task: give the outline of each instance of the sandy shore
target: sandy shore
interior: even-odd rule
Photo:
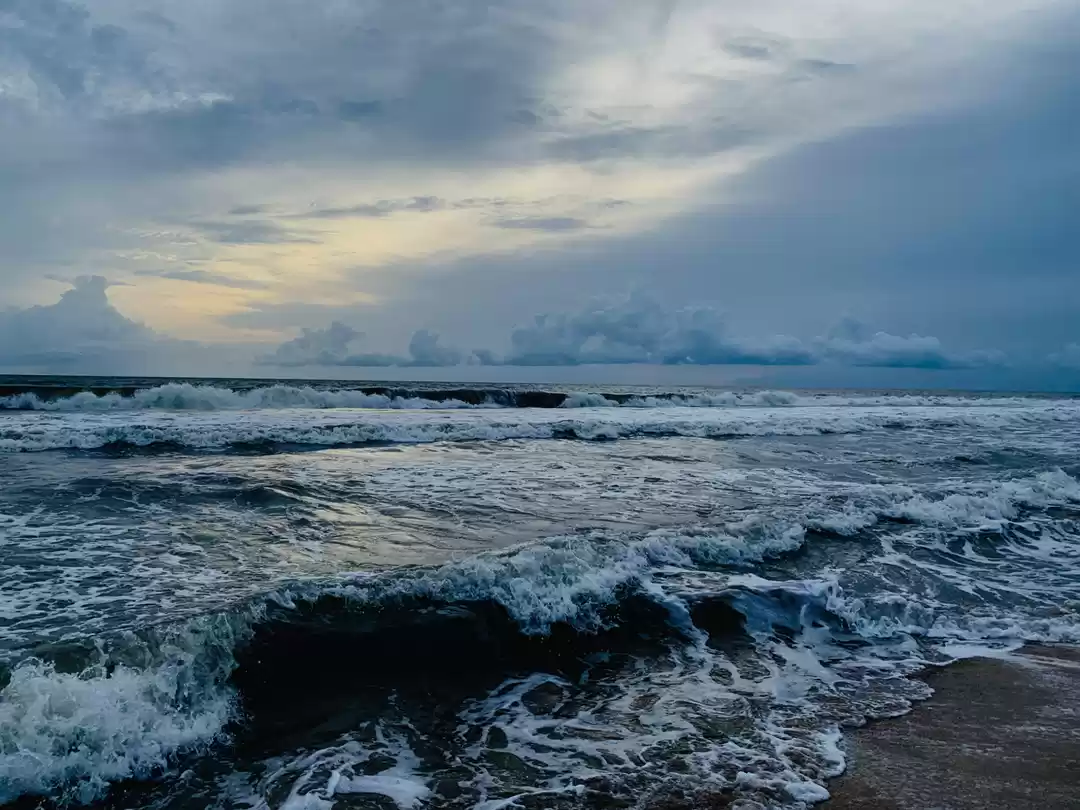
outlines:
[[[1080,806],[1080,649],[1060,647],[1030,647],[1008,660],[986,659],[968,660],[926,676],[936,694],[905,717],[879,722],[849,733],[849,771],[829,785],[833,798],[819,806],[826,810],[1029,810],[1077,810]]]

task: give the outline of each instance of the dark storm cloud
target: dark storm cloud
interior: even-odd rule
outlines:
[[[487,2],[430,2],[421,7],[382,0],[315,13],[300,4],[276,2],[270,10],[247,0],[230,0],[220,18],[237,23],[246,20],[263,48],[248,53],[249,61],[238,65],[229,58],[229,42],[219,42],[220,51],[210,51],[211,67],[229,64],[229,72],[215,72],[211,90],[222,98],[205,106],[128,119],[133,137],[143,130],[162,146],[161,158],[173,151],[196,161],[201,140],[207,162],[266,158],[277,153],[331,146],[335,154],[358,156],[405,155],[421,160],[448,152],[475,156],[514,125],[507,118],[534,94],[532,84],[542,67],[546,43],[540,28],[490,14]]]
[[[887,335],[936,337],[943,351],[926,342],[921,362],[916,340],[892,354],[891,364],[943,367],[942,377],[965,366],[982,366],[990,382],[1001,358],[986,349],[1004,350],[1014,364],[1043,370],[1025,385],[1055,382],[1045,358],[1077,340],[1080,309],[1080,171],[1075,144],[1080,141],[1080,107],[1073,103],[1080,62],[1078,16],[1056,20],[1055,31],[1012,52],[997,67],[991,91],[963,108],[929,115],[916,115],[793,150],[716,189],[723,204],[673,218],[650,231],[526,255],[469,259],[424,280],[423,287],[399,288],[402,306],[423,319],[441,318],[445,332],[455,328],[442,314],[467,300],[472,311],[486,312],[484,342],[490,345],[537,310],[572,311],[574,300],[637,285],[655,291],[671,306],[702,300],[724,301],[731,329],[739,334],[788,333],[810,342],[845,312],[854,312]],[[410,274],[398,273],[397,284],[411,283]],[[462,321],[458,331],[478,327]]]
[[[3,45],[8,57],[21,65],[40,92],[68,102],[77,103],[106,91],[131,75],[138,75],[145,81],[155,84],[160,78],[148,63],[145,50],[121,27],[93,20],[86,7],[61,0],[5,0],[0,9],[8,21],[3,30]]]
[[[378,0],[317,10],[288,0],[224,0],[219,5],[163,8],[147,15],[119,0],[103,8],[58,0],[7,0],[1,68],[26,79],[0,94],[0,164],[18,172],[35,165],[37,173],[65,171],[69,182],[147,180],[153,175],[236,165],[267,165],[283,159],[329,161],[394,158],[425,162],[481,160],[492,149],[504,151],[522,129],[521,118],[537,98],[536,84],[549,67],[550,42],[541,22],[546,8],[558,0],[504,0],[495,12],[482,0],[409,4]]]
[[[436,327],[458,344],[498,346],[499,357],[651,357],[657,362],[802,362],[991,371],[1002,359],[984,347],[1001,346],[1013,361],[1062,368],[1078,338],[1080,195],[1077,18],[1067,10],[1043,17],[1041,31],[1005,20],[1006,4],[989,3],[974,15],[995,36],[960,38],[967,17],[943,15],[939,25],[892,32],[938,12],[930,3],[899,4],[879,26],[838,26],[833,44],[799,32],[819,23],[795,6],[775,19],[776,34],[737,4],[699,30],[712,45],[707,54],[683,54],[679,19],[713,4],[574,3],[569,0],[434,0],[419,5],[385,0],[315,5],[290,0],[223,0],[213,3],[35,0],[0,0],[5,23],[0,51],[0,198],[11,202],[0,222],[0,282],[23,302],[44,294],[33,284],[47,272],[105,272],[256,289],[252,283],[201,270],[168,269],[138,240],[151,231],[197,231],[199,256],[229,247],[316,242],[301,222],[475,208],[477,220],[544,243],[485,256],[483,243],[462,260],[438,256],[359,269],[339,290],[345,302],[369,292],[379,301],[364,328],[406,344],[400,325]],[[539,205],[508,199],[521,185],[494,182],[468,201],[472,171],[516,177],[554,160],[586,189],[621,171],[629,189],[644,187],[635,232],[610,226],[598,200]],[[574,344],[581,301],[637,286],[656,290],[669,323],[663,341],[620,342],[603,329]],[[645,225],[655,178],[721,157],[737,170],[751,152],[761,163],[706,194],[696,187]],[[228,325],[320,327],[351,310],[261,295],[248,311],[223,318]],[[278,194],[295,166],[334,179],[326,189],[298,186]],[[849,310],[875,326],[856,335],[830,333],[827,326]],[[726,314],[685,325],[692,302],[721,301]],[[423,336],[415,344],[418,354],[443,358]],[[180,262],[191,257],[173,244],[159,256]],[[140,247],[148,265],[121,264]],[[370,190],[363,188],[368,172],[386,172]],[[878,36],[888,52],[874,73]],[[685,91],[695,103],[668,108]],[[696,71],[716,55],[720,69]],[[615,185],[603,195],[635,196]],[[514,327],[525,335],[506,351]],[[529,318],[548,311],[543,327]],[[979,52],[967,62],[954,51]]]

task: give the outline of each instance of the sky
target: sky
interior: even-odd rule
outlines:
[[[1080,6],[1059,0],[414,0],[0,0],[0,372],[174,374],[808,385],[1080,389]]]

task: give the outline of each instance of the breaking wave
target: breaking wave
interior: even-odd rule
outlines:
[[[288,584],[233,611],[42,652],[0,671],[0,804],[25,795],[60,795],[82,803],[98,798],[118,779],[156,777],[185,755],[280,720],[280,707],[333,693],[336,680],[399,686],[432,671],[475,679],[458,719],[497,749],[512,751],[540,776],[511,773],[521,794],[554,795],[601,777],[634,790],[687,771],[720,790],[745,790],[777,806],[826,798],[822,782],[842,770],[834,714],[820,715],[814,696],[843,694],[851,721],[903,712],[926,691],[916,681],[895,692],[904,677],[927,663],[943,663],[991,644],[1012,648],[1022,640],[1080,640],[1080,615],[1064,611],[1052,617],[988,610],[950,616],[920,593],[886,589],[858,598],[835,576],[769,580],[752,571],[763,561],[796,558],[812,539],[855,538],[876,522],[899,521],[936,533],[917,540],[923,545],[997,531],[998,545],[984,562],[1009,554],[1053,557],[1055,539],[1009,535],[1048,510],[1080,505],[1080,482],[1061,471],[934,494],[868,489],[860,501],[787,523],[753,518],[720,529],[663,529],[632,537],[593,530],[432,567],[406,568]],[[374,742],[398,758],[381,783],[359,768],[371,756],[350,743],[280,770],[309,781],[332,758],[340,776],[306,795],[326,800],[349,787],[385,795],[404,808],[433,789],[414,778],[419,762],[401,739],[379,732]],[[628,664],[618,681],[627,692],[615,700],[601,673],[618,656],[632,662],[658,656],[659,665]],[[577,714],[545,715],[553,694],[575,696]],[[477,765],[471,777],[480,803],[496,774]],[[588,660],[601,693],[591,705],[590,680],[572,674]],[[769,693],[778,707],[762,716],[751,703]],[[757,649],[757,663],[740,668],[738,650]],[[453,754],[461,762],[481,755],[472,743]],[[1080,574],[1080,561],[1065,554],[1066,577]],[[912,636],[934,641],[936,648],[910,644]],[[674,756],[686,757],[681,769],[666,768]],[[874,684],[889,679],[894,691],[884,694]]]
[[[271,409],[348,409],[407,410],[501,408],[757,408],[812,406],[965,406],[1020,405],[1038,400],[1032,398],[946,395],[797,393],[785,391],[701,391],[693,393],[671,392],[646,394],[634,392],[547,391],[528,388],[396,388],[382,387],[332,388],[320,386],[279,384],[235,389],[216,385],[173,382],[156,386],[104,388],[84,390],[38,386],[19,391],[6,386],[0,399],[0,409],[60,412],[85,412],[147,410],[207,411]]]
[[[366,409],[446,409],[480,407],[498,407],[498,403],[470,403],[448,396],[444,398],[428,398],[390,393],[369,393],[362,390],[323,390],[307,387],[277,385],[240,391],[208,385],[194,385],[186,383],[171,383],[150,388],[123,392],[112,391],[103,393],[84,391],[66,397],[46,398],[35,392],[15,394],[0,398],[0,409],[68,412],[160,409],[205,411],[286,408],[327,409],[343,408]]]
[[[59,419],[45,419],[39,414],[11,414],[0,423],[0,452],[27,452],[66,449],[90,450],[113,447],[168,447],[216,451],[236,447],[334,447],[376,444],[563,439],[601,441],[646,437],[730,438],[756,436],[805,436],[907,429],[941,429],[955,427],[1006,430],[1077,420],[1076,405],[1051,401],[1019,407],[954,408],[946,406],[838,408],[692,409],[678,407],[589,411],[584,408],[572,416],[561,410],[430,410],[358,412],[347,410],[328,410],[314,416],[302,410],[229,411],[198,415],[146,410],[135,419],[127,415],[82,413]]]

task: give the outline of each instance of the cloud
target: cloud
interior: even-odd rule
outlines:
[[[410,364],[416,366],[437,367],[454,366],[462,363],[463,355],[459,350],[440,345],[440,335],[425,329],[414,332],[409,345]]]
[[[364,203],[341,207],[317,208],[304,212],[289,215],[289,218],[300,219],[332,219],[358,217],[367,218],[384,217],[396,212],[411,211],[426,213],[443,210],[447,207],[447,203],[436,196],[422,196],[399,200],[379,200],[373,203]]]
[[[286,229],[272,221],[265,220],[214,221],[196,220],[188,224],[211,241],[226,245],[295,244],[317,244],[318,240]]]
[[[365,334],[339,320],[324,328],[304,328],[300,335],[278,345],[272,352],[255,357],[252,348],[203,344],[173,339],[122,315],[107,298],[110,282],[101,276],[79,276],[55,304],[0,311],[0,367],[61,372],[180,374],[179,368],[210,368],[224,360],[285,368],[452,368],[468,361],[487,366],[653,365],[658,366],[847,366],[890,369],[991,369],[1004,365],[1004,356],[994,351],[955,352],[946,349],[938,338],[915,335],[904,337],[873,330],[855,319],[845,318],[822,337],[806,341],[787,335],[752,337],[734,332],[721,310],[708,306],[667,307],[642,292],[622,298],[595,301],[573,312],[541,314],[509,334],[510,350],[502,355],[491,349],[476,349],[468,359],[460,350],[443,344],[439,334],[424,327],[413,332],[404,355],[358,350]],[[1059,368],[1080,369],[1080,345],[1071,344],[1048,360]],[[164,272],[165,277],[219,284],[233,281],[202,270]]]
[[[151,329],[124,317],[109,303],[106,292],[110,284],[103,276],[79,276],[73,280],[73,288],[63,293],[57,303],[46,306],[37,306],[5,313],[3,325],[8,332],[4,345],[9,346],[15,343],[15,333],[21,329],[25,330],[24,340],[18,342],[35,346],[65,345],[84,341],[88,344],[105,343],[133,343],[157,338]]]
[[[111,285],[103,276],[75,277],[72,289],[63,293],[55,304],[0,311],[0,368],[57,372],[89,371],[96,373],[169,373],[170,368],[194,364],[210,367],[214,353],[197,343],[172,339],[124,316],[108,301],[107,290]]]
[[[734,365],[802,365],[816,362],[814,354],[797,338],[778,336],[757,340],[732,335],[723,314],[710,307],[691,307],[669,310],[646,295],[636,294],[621,300],[596,303],[573,313],[537,315],[531,324],[514,330],[510,336],[511,348],[506,357],[498,358],[491,351],[477,351],[476,356],[485,364],[548,366],[596,364]]]
[[[815,342],[823,359],[849,365],[886,368],[954,369],[982,368],[1004,365],[1004,355],[997,351],[950,352],[945,349],[937,337],[916,335],[900,336],[881,331],[872,332],[865,324],[851,317],[846,317],[836,324],[825,337]]]
[[[1050,365],[1063,369],[1080,371],[1080,343],[1071,343],[1066,345],[1062,351],[1051,354],[1048,359]]]
[[[0,196],[20,201],[0,219],[2,299],[23,306],[48,300],[47,274],[100,273],[135,285],[113,295],[124,312],[185,336],[246,340],[257,327],[280,341],[292,327],[361,322],[374,344],[400,347],[390,355],[346,356],[408,362],[409,326],[436,327],[459,344],[490,346],[511,357],[510,330],[537,312],[549,312],[545,340],[561,317],[591,295],[641,284],[669,302],[722,301],[726,315],[699,315],[702,325],[668,327],[670,363],[748,357],[959,368],[997,361],[955,348],[993,344],[1040,360],[1073,338],[1077,314],[1075,133],[1076,15],[1064,0],[964,2],[828,0],[822,5],[660,0],[634,4],[616,0],[434,0],[418,5],[389,0],[325,4],[316,12],[292,0],[163,3],[140,0],[0,0]],[[661,351],[594,335],[566,356],[664,357]],[[864,313],[883,333],[811,338],[844,310]],[[781,342],[744,336],[799,335]]]
[[[158,270],[147,269],[135,271],[137,276],[152,277],[233,288],[254,290],[265,289],[269,286],[266,282],[250,279],[238,278],[199,269],[164,269]]]
[[[228,213],[235,216],[246,216],[266,213],[267,206],[259,204],[245,204],[232,207]]]
[[[587,228],[588,224],[583,219],[572,217],[524,217],[520,218],[502,219],[494,223],[496,227],[506,229],[514,229],[556,232],[579,230]]]
[[[335,321],[325,329],[305,328],[298,337],[283,343],[272,353],[257,359],[260,364],[288,367],[319,366],[328,367],[447,367],[459,365],[463,360],[463,354],[458,350],[441,345],[439,335],[425,329],[418,330],[413,334],[408,347],[409,357],[378,353],[353,353],[349,347],[363,339],[364,334],[339,321]]]
[[[338,113],[342,120],[349,121],[358,121],[381,114],[384,110],[383,102],[375,100],[373,101],[347,101],[341,102],[338,106]]]
[[[455,348],[443,346],[437,333],[422,328],[412,333],[407,356],[351,351],[364,335],[336,320],[327,328],[304,328],[300,336],[284,343],[262,361],[282,366],[426,367],[453,367],[468,360],[484,366],[557,367],[592,365],[723,366],[804,366],[827,365],[890,369],[992,369],[1005,365],[1005,356],[996,350],[950,351],[937,337],[914,335],[903,336],[873,330],[854,318],[844,318],[824,336],[806,340],[787,335],[755,337],[736,332],[721,309],[701,305],[667,308],[650,295],[640,292],[624,297],[598,299],[573,312],[537,314],[531,322],[511,330],[508,351],[503,354],[491,348],[475,348],[469,358]]]
[[[283,343],[271,354],[262,359],[264,363],[285,366],[320,365],[340,365],[347,357],[350,344],[362,337],[362,333],[338,321],[334,321],[326,329],[303,329],[301,335]]]
[[[576,312],[537,315],[531,324],[515,329],[510,336],[511,349],[504,357],[487,348],[473,352],[482,365],[560,366],[599,364],[724,365],[805,366],[823,363],[882,368],[952,369],[986,368],[1004,365],[1004,355],[995,351],[952,352],[945,349],[938,338],[915,335],[904,337],[870,329],[855,319],[845,318],[825,336],[808,341],[784,335],[755,338],[733,333],[723,312],[707,305],[668,309],[649,296],[639,293],[620,300],[597,302]]]

